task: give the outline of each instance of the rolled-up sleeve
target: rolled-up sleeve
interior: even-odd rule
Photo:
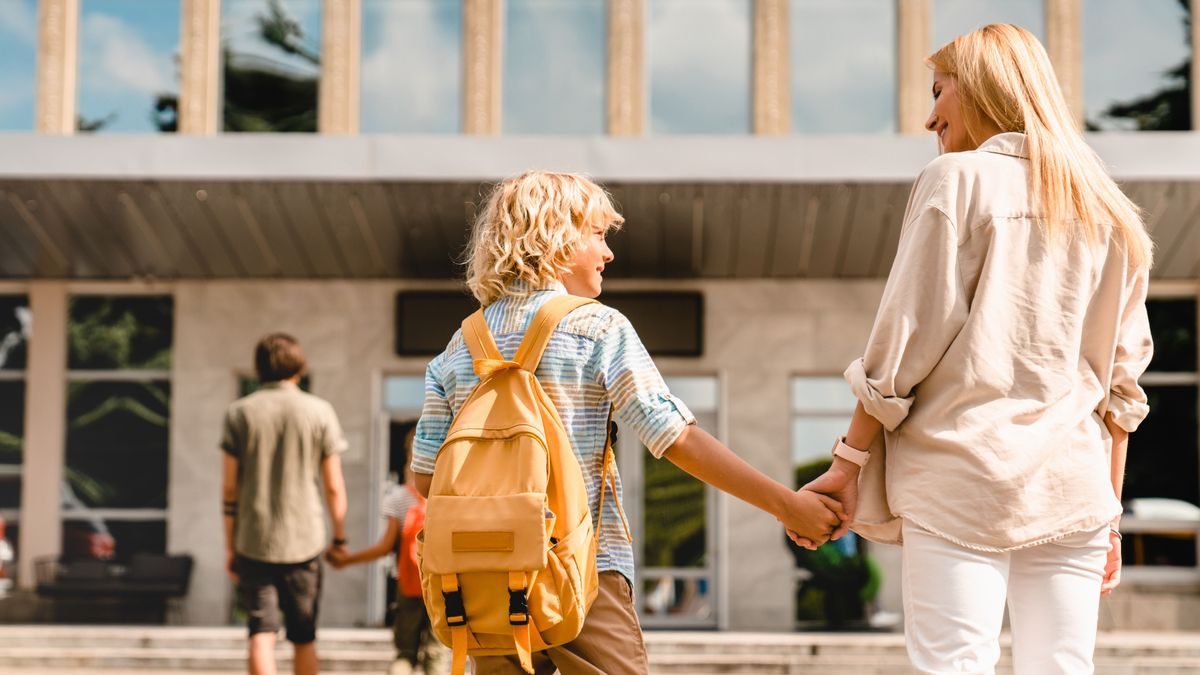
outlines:
[[[633,432],[654,457],[660,458],[679,437],[687,426],[695,423],[695,417],[683,402],[672,395],[632,325],[623,315],[614,311],[606,326],[597,339],[589,365],[594,377],[605,389],[613,405],[614,417],[623,428]]]
[[[913,391],[936,366],[964,325],[969,312],[969,301],[958,270],[959,237],[955,223],[942,209],[922,203],[914,208],[910,205],[894,261],[864,356],[850,364],[844,376],[866,412],[879,421],[889,430],[894,430],[907,416],[913,401]]]
[[[411,467],[415,473],[433,474],[437,455],[447,435],[453,419],[453,413],[441,375],[442,358],[438,356],[427,366],[425,380],[423,409],[414,433]]]
[[[1148,288],[1148,270],[1142,269],[1132,277],[1117,337],[1110,390],[1105,408],[1100,411],[1101,415],[1109,412],[1117,425],[1129,432],[1134,432],[1149,413],[1146,393],[1137,381],[1147,368],[1153,355],[1153,345],[1146,307],[1146,300]]]
[[[244,451],[244,443],[245,435],[243,418],[235,407],[231,406],[226,413],[223,425],[222,438],[220,446],[223,451],[234,458],[240,459]]]
[[[325,410],[321,447],[322,459],[345,452],[349,446],[339,420],[333,407],[327,404]]]

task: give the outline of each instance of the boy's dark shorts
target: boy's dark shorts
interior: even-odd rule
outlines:
[[[235,560],[235,570],[239,576],[238,591],[241,602],[247,613],[249,634],[278,632],[281,626],[281,609],[286,625],[286,639],[295,644],[306,644],[315,641],[319,599],[322,583],[322,568],[319,557],[305,562],[285,564],[267,563],[238,555]]]

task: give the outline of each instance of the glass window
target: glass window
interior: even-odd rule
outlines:
[[[413,376],[389,376],[384,379],[384,408],[390,411],[421,412],[424,402],[424,376]]]
[[[894,132],[896,127],[895,4],[893,0],[792,0],[790,7],[790,66],[793,130],[798,133]]]
[[[171,385],[169,375],[173,329],[173,300],[163,296],[81,296],[71,298],[68,308],[68,346],[67,431],[62,492],[64,557],[126,560],[137,552],[164,553],[168,476]]]
[[[34,127],[34,117],[36,82],[37,8],[37,0],[6,0],[0,3],[0,131],[32,131]]]
[[[1100,130],[1190,130],[1189,70],[1191,59],[1187,2],[1178,0],[1145,0],[1135,3],[1124,0],[1088,0],[1083,6],[1083,77],[1086,117],[1089,128]]]
[[[167,370],[170,366],[173,322],[172,298],[160,296],[111,297],[107,296],[82,296],[70,299],[69,312],[69,335],[68,368],[72,370]]]
[[[317,130],[317,95],[320,70],[320,0],[223,0],[222,7],[223,95],[223,127],[225,131],[271,132],[313,132]]]
[[[650,113],[649,132],[656,134],[744,134],[750,132],[751,88],[751,3],[747,0],[650,0],[648,35]]]
[[[28,341],[32,322],[27,298],[23,296],[0,296],[0,370],[24,370],[26,365]]]
[[[456,133],[461,129],[462,51],[462,3],[439,0],[366,0],[363,4],[360,127],[364,133]]]
[[[0,380],[0,509],[20,509],[23,454],[23,437],[25,398],[25,382],[21,380]]]
[[[505,23],[503,93],[503,126],[506,133],[604,134],[605,110],[606,15],[604,0],[507,0]]]
[[[144,0],[82,0],[80,7],[78,101],[78,130],[88,132],[106,131],[127,132],[171,132],[177,129],[177,79],[181,17],[179,0],[148,2]]]
[[[977,0],[934,0],[933,11],[933,48],[938,49],[958,36],[991,23],[1010,23],[1018,25],[1028,30],[1045,43],[1045,13],[1043,0],[1008,0],[1004,2],[981,2]]]

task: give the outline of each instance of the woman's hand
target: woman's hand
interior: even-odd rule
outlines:
[[[840,457],[835,457],[830,469],[816,479],[804,486],[801,490],[808,490],[829,496],[841,504],[845,516],[841,523],[833,532],[830,539],[837,540],[848,532],[855,515],[858,497],[858,478],[860,467]],[[788,537],[799,546],[813,549],[817,543],[789,529]]]
[[[1104,571],[1104,576],[1101,588],[1101,596],[1106,597],[1112,593],[1120,583],[1122,562],[1121,551],[1121,537],[1114,528],[1109,530],[1109,550]]]

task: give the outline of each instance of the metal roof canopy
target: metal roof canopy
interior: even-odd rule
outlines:
[[[447,278],[457,273],[452,259],[460,252],[471,215],[489,182],[535,167],[594,175],[610,189],[629,225],[611,241],[618,259],[609,270],[612,276],[650,278],[873,278],[887,275],[911,181],[936,152],[931,136],[895,136],[590,138],[558,137],[235,135],[208,137],[166,135],[97,135],[64,137],[0,134],[0,278]],[[1200,133],[1105,134],[1088,138],[1135,201],[1143,207],[1160,250],[1156,278],[1200,278],[1200,178]]]

